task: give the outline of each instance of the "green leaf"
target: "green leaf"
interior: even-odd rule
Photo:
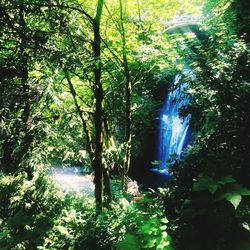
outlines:
[[[232,178],[232,176],[225,176],[219,181],[217,182],[221,185],[224,185],[229,183],[233,183],[236,182],[235,179]]]
[[[33,222],[33,218],[30,216],[25,215],[23,211],[21,210],[19,211],[7,220],[7,224],[12,227],[13,226],[28,225]]]
[[[146,243],[148,244],[146,244],[141,248],[151,248],[155,247],[156,243],[156,239],[151,239]]]
[[[143,234],[152,234],[153,230],[154,232],[154,227],[153,229],[152,224],[148,223],[144,225],[138,230]]]
[[[125,236],[125,238],[121,241],[115,244],[118,250],[126,250],[131,249],[136,250],[140,250],[139,242],[137,238],[137,237],[130,233],[126,233]]]
[[[167,226],[165,225],[161,226],[160,228],[162,231],[167,229]]]
[[[241,186],[242,185],[236,184],[232,184],[228,186],[227,185],[226,191],[227,189],[227,192],[233,193],[237,193],[243,196],[249,196],[250,194],[250,190]]]
[[[167,249],[168,246],[170,246],[170,242],[169,241],[165,241],[163,242],[159,245],[158,245],[156,249]]]
[[[168,222],[167,218],[163,218],[162,220],[161,218],[161,222],[167,224],[169,221]]]
[[[59,232],[64,235],[70,235],[67,228],[59,225],[59,226],[56,227]]]
[[[6,230],[2,232],[0,232],[0,239],[3,238],[4,238],[10,233],[8,232],[10,231]]]
[[[232,204],[235,208],[236,210],[238,206],[239,205],[242,198],[240,194],[230,193],[228,193],[225,195],[225,199],[232,203]]]
[[[211,193],[214,194],[217,190],[219,186],[211,177],[207,176],[200,176],[194,184],[193,187],[193,191],[196,192],[207,190]]]
[[[242,196],[249,196],[250,194],[250,190],[241,186],[241,185],[233,183],[234,184],[230,184],[225,187],[222,194],[221,193],[217,199],[218,200],[226,199],[227,200],[231,203],[232,203],[236,210],[242,199]]]
[[[153,165],[158,165],[162,163],[161,161],[155,160],[150,163]]]
[[[250,231],[250,229],[249,224],[245,223],[242,224],[243,228],[244,228],[249,231]]]

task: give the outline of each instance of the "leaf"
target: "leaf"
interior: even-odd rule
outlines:
[[[159,246],[158,244],[157,249],[166,249],[166,246],[167,248],[170,244],[170,242],[169,241],[166,241],[162,242]]]
[[[144,224],[146,225],[140,226],[142,227],[138,230],[143,234],[152,234],[153,230],[154,232],[154,227],[153,229],[152,224],[148,223]]]
[[[232,204],[235,208],[236,210],[238,206],[239,205],[242,198],[240,194],[230,193],[228,193],[225,195],[225,199],[232,203]]]
[[[150,163],[153,165],[158,165],[162,163],[161,161],[155,160]]]
[[[249,231],[250,231],[250,229],[249,224],[245,223],[242,224],[243,228],[244,228]]]
[[[56,227],[59,232],[64,235],[70,235],[67,228],[59,225],[59,226]]]
[[[162,220],[161,218],[161,222],[167,224],[169,222],[167,218],[163,218]]]
[[[233,183],[236,182],[235,179],[232,178],[232,176],[225,176],[219,181],[217,182],[221,185],[224,185],[229,183]]]
[[[14,215],[14,216],[8,218],[7,223],[8,225],[12,227],[13,226],[28,225],[33,222],[33,218],[30,216],[25,215],[23,211],[21,210],[19,211],[15,214]]]
[[[165,231],[163,232],[162,233],[162,237],[165,238],[168,236],[167,232]]]
[[[217,200],[226,199],[228,200],[235,196],[235,197],[240,196],[249,196],[250,194],[250,190],[246,188],[245,188],[240,185],[236,183],[232,183],[234,184],[225,185],[220,192],[220,194],[218,194],[218,196]]]
[[[250,194],[250,190],[241,186],[242,185],[236,184],[231,184],[226,187],[226,191],[230,193],[237,193],[243,196],[249,196]]]
[[[211,177],[207,176],[200,176],[194,184],[193,187],[193,191],[196,192],[207,190],[209,190],[210,193],[214,194],[217,190],[219,186]]]
[[[249,196],[250,194],[250,190],[246,188],[241,187],[239,190],[239,193],[243,196]]]
[[[227,185],[223,191],[223,193],[219,195],[220,196],[216,199],[219,200],[225,199],[232,203],[236,210],[242,199],[242,196],[249,196],[250,194],[250,190],[241,186],[241,185],[232,183],[234,184],[231,184]]]
[[[130,233],[126,233],[125,236],[125,238],[121,241],[115,244],[118,250],[126,250],[131,249],[136,250],[140,250],[139,242],[137,238],[137,237]]]
[[[10,233],[8,232],[10,231],[6,230],[2,232],[0,232],[0,239],[3,238],[4,238]]]
[[[150,239],[147,243],[147,244],[142,247],[144,248],[151,248],[155,247],[156,243],[156,239]]]

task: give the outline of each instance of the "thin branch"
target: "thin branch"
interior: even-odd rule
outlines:
[[[36,3],[24,2],[23,5],[32,6],[44,7],[53,8],[58,8],[67,10],[71,10],[76,11],[82,14],[88,18],[92,23],[94,19],[94,18],[85,11],[79,8],[72,6],[60,4],[46,4]],[[0,5],[2,9],[14,9],[18,8],[18,3],[16,7],[8,7],[1,5]]]
[[[111,49],[104,39],[101,38],[101,39],[103,43],[110,52],[119,63],[123,66],[123,62]]]
[[[65,76],[69,85],[71,93],[75,103],[76,108],[80,117],[85,134],[86,138],[86,148],[88,152],[91,159],[92,160],[93,160],[94,154],[93,146],[92,145],[91,135],[87,125],[87,120],[85,116],[83,115],[83,111],[80,106],[77,100],[77,94],[72,82],[71,81],[68,71],[64,69]]]
[[[121,30],[121,27],[119,26],[119,22],[115,21],[112,14],[111,13],[105,2],[104,1],[104,5],[110,17],[117,29],[120,34]]]
[[[135,82],[136,82],[140,75],[142,71],[142,63],[141,63],[137,73],[136,75],[131,83],[133,86]]]

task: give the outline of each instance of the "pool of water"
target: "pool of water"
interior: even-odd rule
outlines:
[[[70,192],[79,194],[84,193],[90,195],[94,195],[94,189],[93,176],[86,173],[83,168],[79,167],[54,167],[50,169],[49,174],[62,192]]]

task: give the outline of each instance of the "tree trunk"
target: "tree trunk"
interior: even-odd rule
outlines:
[[[101,45],[100,24],[101,18],[104,2],[103,0],[98,0],[97,5],[96,15],[93,21],[93,25],[94,39],[92,46],[94,57],[94,72],[93,70],[95,83],[94,89],[95,105],[94,121],[95,129],[95,149],[93,162],[93,166],[95,174],[94,182],[95,184],[95,189],[96,209],[97,213],[102,212],[103,206],[103,177],[104,165],[102,157],[103,149],[103,140],[102,136],[103,122],[103,90],[101,80],[101,75],[102,71],[101,67],[101,57],[100,59],[101,51]]]
[[[111,192],[110,183],[109,172],[107,166],[105,166],[103,170],[104,187],[105,204],[108,208],[112,200],[112,196]]]
[[[128,180],[128,174],[130,166],[131,156],[131,142],[132,138],[131,129],[131,96],[132,86],[130,76],[129,66],[127,58],[126,38],[126,34],[124,24],[124,16],[123,9],[122,0],[120,0],[120,31],[122,42],[122,50],[123,66],[125,86],[125,155],[123,164],[122,175],[122,187],[124,192],[127,192]]]
[[[30,87],[28,81],[28,54],[26,50],[27,44],[26,29],[26,25],[24,13],[24,6],[22,3],[19,8],[19,16],[20,20],[19,21],[21,29],[20,34],[21,41],[20,44],[20,54],[21,58],[20,71],[21,82],[22,90],[23,106],[22,121],[24,136],[22,139],[20,154],[20,158],[24,160],[26,160],[30,150],[30,147],[32,143],[33,139],[33,135],[30,129],[31,128],[30,119]],[[25,170],[30,181],[33,177],[33,171],[29,165],[29,164],[25,163]]]

